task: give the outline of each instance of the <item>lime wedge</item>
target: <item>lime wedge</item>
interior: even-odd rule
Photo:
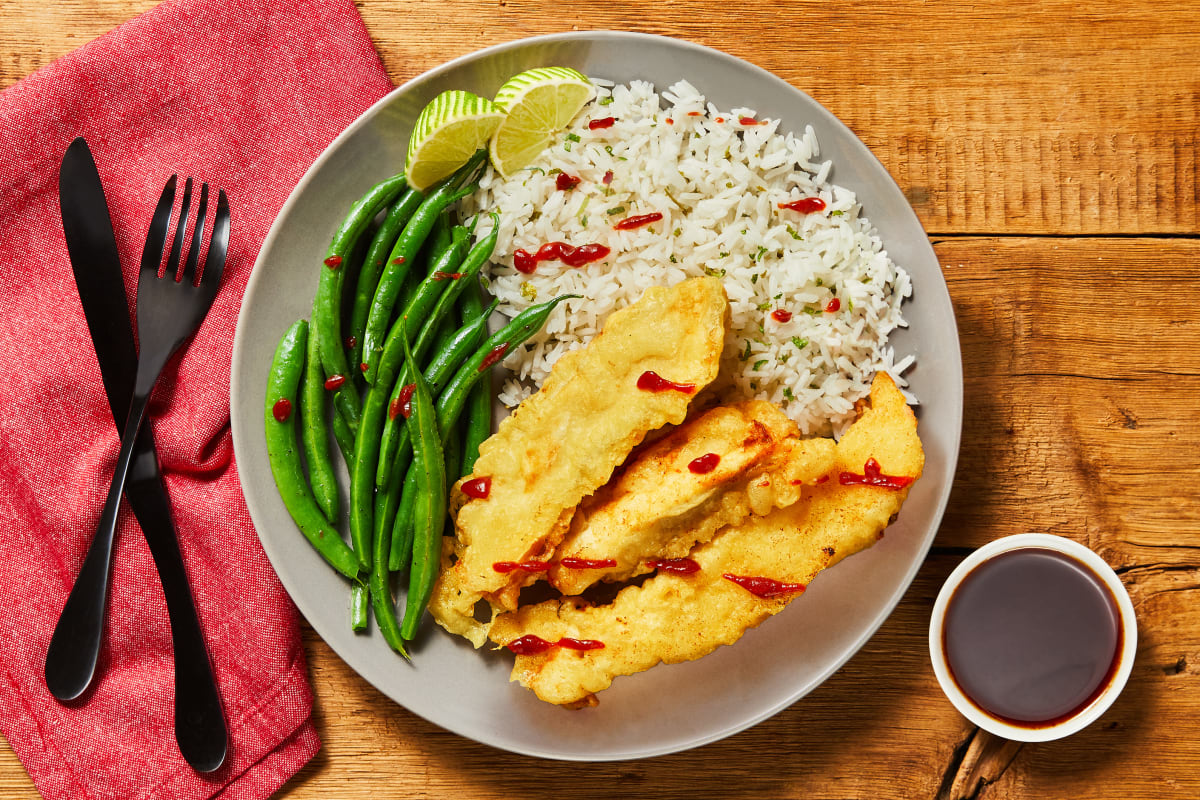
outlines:
[[[408,146],[405,171],[410,186],[422,192],[460,167],[480,148],[486,146],[504,115],[491,101],[466,91],[452,90],[438,95],[423,109],[416,122]]]
[[[594,88],[583,74],[573,69],[561,67],[548,67],[525,71],[508,80],[500,89],[495,98],[495,105],[507,114],[491,138],[490,155],[493,166],[506,177],[529,164],[547,147],[554,133],[565,128],[595,94]]]

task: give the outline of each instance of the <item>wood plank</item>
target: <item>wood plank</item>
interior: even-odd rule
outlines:
[[[572,21],[575,29],[616,28],[681,37],[720,49],[772,71],[829,108],[868,144],[903,188],[929,231],[937,232],[1100,233],[1188,232],[1197,230],[1197,121],[1200,107],[1194,53],[1200,50],[1200,32],[1194,24],[1194,6],[1188,3],[1108,4],[1083,10],[1074,1],[970,6],[901,2],[870,5],[810,4],[782,16],[778,2],[752,0],[738,4],[737,15],[712,15],[698,2],[656,5],[617,3],[580,7]],[[472,4],[470,25],[447,24],[441,1],[417,0],[398,8],[363,4],[363,15],[395,80],[408,79],[441,61],[493,43],[563,29],[561,10],[556,4],[516,1]],[[420,29],[429,46],[404,47],[403,34]]]
[[[973,547],[1004,534],[1036,530],[1073,536],[1092,546],[1116,566],[1196,564],[1200,537],[1200,513],[1192,489],[1200,480],[1200,432],[1194,424],[1200,387],[1200,351],[1195,346],[1200,330],[1196,310],[1200,305],[1200,240],[954,239],[934,242],[955,306],[966,376],[964,435],[953,493],[938,544]]]
[[[157,4],[160,0],[64,0],[53,3],[5,3],[0,9],[0,89],[6,88],[13,83]]]
[[[575,6],[569,21],[574,29],[623,29],[681,37],[720,49],[760,65],[814,96],[862,137],[901,185],[929,231],[936,233],[1193,233],[1198,231],[1200,94],[1194,55],[1200,48],[1200,28],[1194,25],[1194,5],[1185,1],[1109,5],[1085,10],[1068,1],[991,5],[928,4],[914,0],[876,5],[808,4],[781,18],[778,2],[745,0],[735,16],[714,15],[702,1],[649,5],[618,2]],[[359,7],[393,82],[400,83],[449,59],[498,42],[565,29],[561,5],[543,0],[456,0],[449,14],[444,0],[419,0],[398,4],[364,1]],[[153,3],[75,0],[10,10],[0,33],[0,87],[6,86]]]

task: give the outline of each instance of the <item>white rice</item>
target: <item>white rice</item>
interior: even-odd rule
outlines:
[[[497,211],[501,229],[488,283],[507,316],[566,292],[584,296],[559,305],[542,332],[504,362],[515,374],[505,384],[500,399],[511,408],[536,389],[561,354],[582,346],[601,329],[609,313],[636,300],[648,286],[672,284],[703,273],[722,275],[732,309],[732,326],[723,356],[721,393],[728,399],[752,396],[779,404],[806,434],[840,434],[853,418],[853,402],[867,394],[874,372],[887,370],[903,388],[901,374],[913,357],[896,362],[887,335],[904,322],[900,303],[912,293],[909,276],[890,259],[852,192],[828,182],[832,164],[819,161],[818,143],[810,126],[800,136],[777,132],[777,119],[748,126],[742,119],[756,117],[751,109],[717,110],[689,83],[681,80],[660,95],[645,81],[617,86],[598,80],[598,96],[536,162],[507,180],[490,169],[464,211]],[[519,248],[531,253],[549,241],[610,246],[610,256],[577,269],[556,261],[541,261],[532,276],[513,269],[513,255]],[[614,231],[614,223],[630,215],[663,213],[663,220],[634,230]],[[779,204],[810,197],[823,199],[825,210],[807,214],[779,208]],[[568,192],[555,188],[559,171],[582,180]],[[589,131],[588,121],[608,117],[617,120],[611,127]],[[771,316],[777,308],[793,313],[783,324]],[[481,218],[479,232],[489,230],[488,218]],[[835,297],[841,308],[825,311]]]

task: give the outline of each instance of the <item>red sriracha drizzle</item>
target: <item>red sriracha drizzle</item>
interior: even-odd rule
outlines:
[[[741,576],[725,573],[723,577],[741,586],[756,596],[764,598],[772,598],[784,595],[799,593],[805,591],[807,585],[800,583],[788,583],[769,578],[753,576]]]
[[[785,323],[791,320],[793,315],[792,312],[785,309],[776,309],[770,315],[776,322]]]
[[[663,219],[663,214],[659,212],[652,212],[647,214],[630,216],[616,223],[613,227],[616,230],[628,230],[643,227],[652,223]]]
[[[524,274],[532,274],[541,260],[558,260],[572,267],[580,267],[608,256],[611,251],[609,247],[599,244],[586,244],[575,247],[559,241],[542,244],[534,255],[523,249],[517,250],[514,254],[514,268]]]
[[[692,559],[688,558],[668,558],[666,559],[650,559],[645,562],[650,567],[658,571],[671,574],[682,575],[693,574],[697,572],[701,569],[699,563]]]
[[[284,422],[290,417],[292,410],[292,404],[288,398],[281,398],[272,406],[272,413],[275,419],[280,422]]]
[[[865,462],[863,475],[847,472],[840,472],[839,479],[840,485],[865,485],[893,489],[901,489],[907,487],[913,482],[914,478],[907,476],[894,476],[882,474],[880,464],[872,457]]]
[[[518,638],[507,644],[506,648],[518,655],[534,655],[546,652],[555,646],[582,651],[597,649],[602,649],[605,645],[598,640],[576,639],[567,637],[561,638],[556,642],[552,643],[535,635],[530,634]]]
[[[466,481],[462,484],[461,490],[465,496],[475,499],[487,499],[490,494],[491,484],[492,480],[490,476],[486,476]]]
[[[786,203],[778,203],[779,209],[792,210],[802,213],[813,213],[826,209],[826,204],[820,197],[809,197]]]
[[[841,308],[840,299],[835,297],[828,302],[824,309],[828,313],[835,313]]]
[[[671,390],[679,391],[688,394],[693,393],[696,388],[695,384],[689,384],[674,382],[663,378],[653,371],[645,371],[639,378],[637,382],[637,388],[645,391],[660,392]]]
[[[720,461],[720,456],[716,453],[707,453],[692,460],[688,465],[689,471],[695,474],[706,474],[711,472],[716,468]]]
[[[492,566],[494,571],[498,573],[505,574],[516,571],[533,572],[544,572],[550,569],[552,565],[550,561],[533,560],[520,562],[508,561],[503,561],[495,562]]]
[[[564,172],[559,172],[556,178],[556,188],[561,191],[568,191],[579,185],[582,179],[570,175]]]
[[[324,383],[324,388],[327,390],[335,390],[341,387],[345,382],[345,377],[340,374],[334,374],[327,379]]]
[[[504,343],[493,348],[482,361],[477,371],[481,372],[489,368],[503,359],[509,347],[509,343]]]
[[[582,651],[604,648],[604,644],[598,640],[578,639],[565,637],[560,639],[555,643],[560,647]]]
[[[389,419],[394,419],[398,416],[402,414],[406,420],[411,416],[411,401],[415,388],[415,383],[403,385],[397,397],[389,403],[388,413]]]
[[[324,259],[324,264],[332,269],[337,269],[343,262],[343,256],[334,255]]]
[[[615,123],[615,117],[606,117],[591,120],[588,124],[589,131],[590,130],[606,129],[612,127]]]

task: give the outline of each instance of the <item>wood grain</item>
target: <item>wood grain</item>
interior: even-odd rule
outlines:
[[[1192,2],[1113,3],[1017,2],[986,4],[903,2],[864,5],[746,0],[729,16],[709,0],[667,0],[652,5],[628,0],[584,0],[565,7],[542,0],[364,2],[358,5],[390,76],[399,84],[451,58],[503,41],[572,29],[620,29],[681,37],[719,49],[766,68],[813,96],[857,132],[896,178],[931,233],[1082,234],[1193,233],[1198,229],[1200,90],[1195,54],[1200,51],[1200,31]],[[117,0],[76,0],[60,4],[6,3],[0,87],[7,85],[154,3]]]
[[[626,0],[576,1],[564,17],[563,6],[539,0],[453,4],[477,24],[446,24],[445,2],[416,0],[402,4],[361,3],[362,13],[396,82],[404,81],[445,60],[497,42],[568,29],[621,29],[676,36],[721,49],[779,75],[829,108],[868,144],[905,191],[931,233],[1185,233],[1197,230],[1197,132],[1200,119],[1200,80],[1194,54],[1200,50],[1200,32],[1192,3],[1007,2],[991,4],[902,2],[866,4],[739,2],[733,15],[705,0],[648,4]],[[406,34],[421,31],[420,44]]]
[[[441,730],[388,701],[358,677],[308,628],[304,633],[324,749],[279,795],[288,798],[530,797],[839,797],[1031,800],[1035,798],[1192,798],[1200,795],[1200,739],[1192,723],[1200,707],[1200,432],[1195,424],[1200,398],[1200,189],[1197,132],[1200,119],[1200,30],[1194,2],[1104,3],[1059,2],[842,4],[745,0],[733,12],[710,0],[581,0],[568,5],[537,0],[361,2],[360,10],[393,82],[400,83],[446,60],[498,42],[575,28],[635,30],[690,39],[749,60],[808,92],[856,131],[895,177],[932,237],[956,311],[965,372],[965,416],[958,474],[933,552],[897,610],[860,653],[818,690],[772,719],[730,738],[687,753],[616,764],[563,764],[504,754]],[[1133,598],[1139,618],[1138,661],[1126,692],[1100,721],[1067,741],[1013,748],[991,741],[957,714],[937,689],[926,653],[925,628],[938,586],[966,552],[998,536],[1029,529],[1064,534],[1092,546],[1117,568]],[[53,4],[21,0],[0,5],[0,89],[154,4],[148,0],[74,0]],[[0,798],[36,797],[36,791],[10,749],[0,746]]]

